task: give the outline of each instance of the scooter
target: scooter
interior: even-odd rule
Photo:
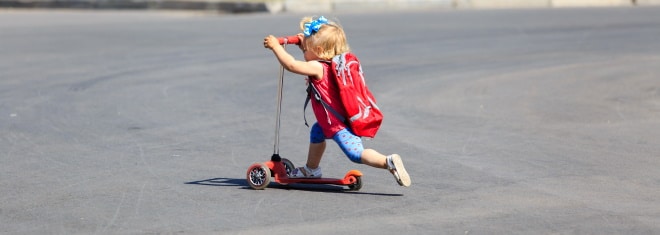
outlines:
[[[279,155],[279,140],[280,122],[282,99],[284,69],[281,65],[280,68],[277,101],[274,148],[270,161],[255,163],[248,167],[246,175],[247,182],[253,189],[260,190],[267,188],[272,180],[276,183],[283,185],[298,183],[303,184],[329,184],[334,185],[347,186],[349,190],[356,191],[362,188],[361,172],[357,170],[349,170],[344,177],[340,179],[336,178],[290,178],[289,175],[295,167],[291,161]],[[300,44],[300,39],[296,36],[287,36],[278,38],[279,41],[285,48],[287,44]]]

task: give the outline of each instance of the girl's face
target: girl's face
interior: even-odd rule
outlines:
[[[300,45],[300,47],[303,51],[304,55],[304,59],[307,61],[318,60],[320,59],[316,53],[312,50],[312,46],[311,45],[307,45],[307,42],[305,38],[303,38],[303,40]]]
[[[320,59],[318,57],[313,51],[306,48],[307,49],[303,49],[304,55],[305,60],[308,61],[316,60]]]

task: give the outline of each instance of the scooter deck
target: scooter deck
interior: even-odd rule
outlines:
[[[282,184],[293,184],[297,183],[304,184],[327,184],[344,186],[348,186],[350,190],[359,190],[362,186],[361,178],[362,174],[359,170],[349,170],[343,178],[289,178],[287,174],[287,167],[283,161],[267,161],[269,162],[255,163],[248,168],[247,175],[248,184],[255,189],[265,189],[272,179],[275,183]],[[289,166],[291,171],[293,167],[289,160],[283,159]]]
[[[350,176],[362,176],[361,172],[357,170],[352,170],[346,173],[344,178],[340,179],[336,178],[291,178],[286,176],[281,176],[278,174],[275,175],[275,182],[282,184],[302,183],[305,184],[322,184],[345,185],[351,185],[356,183],[356,179]]]

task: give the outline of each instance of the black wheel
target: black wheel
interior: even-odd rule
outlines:
[[[282,158],[281,161],[283,164],[285,168],[288,177],[290,174],[295,168],[294,164],[289,160],[285,158]]]
[[[261,163],[255,163],[248,168],[246,176],[248,184],[254,189],[259,190],[265,189],[269,184],[271,179],[271,175],[270,170],[265,164]]]
[[[348,185],[349,190],[353,191],[357,191],[361,189],[362,185],[361,176],[354,176],[356,180],[353,184]]]

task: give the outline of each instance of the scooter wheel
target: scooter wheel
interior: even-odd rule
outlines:
[[[292,172],[295,168],[294,164],[289,160],[285,158],[282,158],[281,161],[283,164],[285,168],[288,177],[289,175],[290,177],[291,170]]]
[[[356,181],[352,184],[348,185],[349,190],[353,191],[357,191],[361,189],[362,187],[362,185],[361,176],[354,176]]]
[[[269,184],[271,180],[271,175],[270,170],[265,164],[261,163],[254,163],[249,167],[247,171],[246,178],[248,183],[253,189],[260,190],[265,189]]]

